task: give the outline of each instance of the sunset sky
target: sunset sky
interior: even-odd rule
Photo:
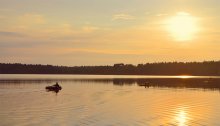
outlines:
[[[216,60],[220,60],[220,0],[0,0],[0,62],[7,63],[49,64],[58,65],[66,65],[70,66],[77,65],[111,65],[115,63],[128,63],[134,64],[150,62],[175,61],[193,61]]]

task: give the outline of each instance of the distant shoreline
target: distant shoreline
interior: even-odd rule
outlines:
[[[158,75],[175,76],[182,75],[203,76],[220,76],[220,61],[206,61],[202,62],[168,62],[152,63],[140,64],[136,65],[119,63],[120,64],[115,64],[111,66],[72,66],[74,67],[62,66],[44,65],[36,64],[32,64],[10,63],[0,63],[0,74],[56,74],[77,75]]]

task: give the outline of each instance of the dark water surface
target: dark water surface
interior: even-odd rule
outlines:
[[[195,76],[115,76],[69,75],[0,75],[0,126],[12,126],[16,125],[23,126],[29,125],[34,126],[46,126],[50,125],[65,126],[107,126],[116,125],[123,126],[151,126],[163,125],[180,126],[191,125],[195,126],[200,125],[220,126],[220,77],[204,76],[197,77]],[[45,86],[52,85],[58,81],[63,88],[59,93],[45,91]]]

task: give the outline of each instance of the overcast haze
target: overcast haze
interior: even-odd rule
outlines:
[[[0,61],[6,63],[21,63],[42,64],[65,65],[110,65],[116,63],[129,63],[133,64],[151,62],[174,61],[193,61],[216,60],[220,60],[220,7],[220,0],[0,0]],[[179,21],[183,21],[181,28]]]

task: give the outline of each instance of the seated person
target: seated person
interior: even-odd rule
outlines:
[[[57,81],[56,84],[55,84],[52,86],[60,87],[60,86]]]

